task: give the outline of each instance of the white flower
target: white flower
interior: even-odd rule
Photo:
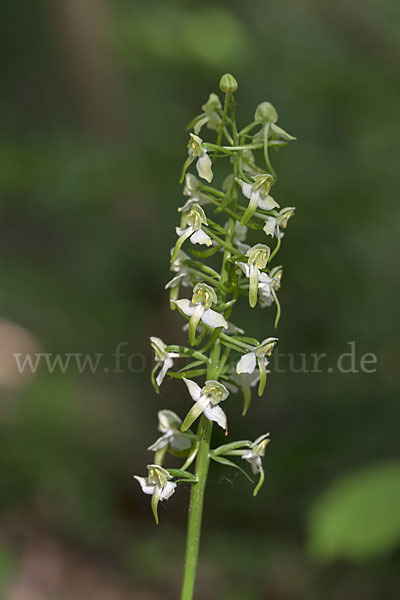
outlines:
[[[173,358],[178,358],[180,354],[173,352],[167,352],[166,349],[167,346],[160,338],[152,336],[150,339],[151,344],[154,351],[154,355],[156,363],[156,366],[154,371],[161,367],[159,372],[155,380],[157,384],[157,387],[161,385],[168,370],[172,367],[174,363]]]
[[[252,445],[251,448],[242,455],[242,458],[250,463],[252,470],[254,474],[260,473],[262,469],[262,459],[265,454],[265,450],[270,441],[269,437],[270,433],[266,433],[257,438]]]
[[[269,337],[262,341],[260,345],[256,347],[251,351],[243,355],[242,356],[236,366],[236,370],[237,374],[248,373],[246,374],[251,374],[255,371],[257,364],[260,371],[265,371],[265,365],[269,363],[265,356],[271,355],[272,351],[278,340],[278,338]]]
[[[193,204],[187,211],[183,212],[182,219],[182,227],[177,227],[176,232],[179,237],[174,248],[171,258],[171,264],[175,261],[182,246],[186,239],[190,238],[191,243],[212,246],[212,241],[209,235],[202,230],[202,226],[208,224],[204,211],[199,204]]]
[[[217,297],[214,289],[205,283],[199,283],[194,287],[192,300],[184,299],[173,301],[176,306],[180,309],[183,314],[189,317],[189,338],[192,345],[195,339],[197,327],[200,321],[211,329],[222,327],[228,330],[228,324],[222,314],[209,308],[217,302]]]
[[[271,103],[267,102],[263,102],[259,104],[255,112],[254,119],[262,121],[265,123],[269,123],[270,128],[273,135],[272,137],[281,138],[286,141],[291,141],[296,140],[296,138],[275,124],[278,119],[278,114],[276,110]],[[263,139],[263,135],[264,125],[261,130],[261,131],[256,134],[253,139],[254,141],[258,141],[259,139]]]
[[[184,378],[183,379],[195,404],[187,415],[181,428],[182,432],[188,429],[197,418],[203,413],[205,417],[211,421],[215,421],[220,427],[226,430],[227,424],[226,413],[217,405],[228,397],[229,393],[226,387],[220,382],[213,380],[208,380],[202,388],[194,381]]]
[[[206,180],[207,182],[211,182],[213,178],[212,166],[212,162],[210,158],[207,153],[207,151],[202,145],[203,140],[196,135],[191,133],[189,142],[188,147],[188,164],[192,163],[197,157],[196,168],[198,173],[201,178]]]
[[[209,129],[213,130],[218,131],[221,122],[221,118],[218,113],[216,109],[221,109],[221,103],[219,97],[215,93],[211,93],[208,100],[202,107],[203,111],[204,111],[196,121],[193,128],[195,133],[197,135],[205,124]]]
[[[194,175],[190,173],[186,173],[185,178],[185,184],[183,192],[184,195],[189,197],[183,206],[178,208],[178,212],[184,212],[190,209],[193,204],[197,204],[202,205],[209,203],[210,199],[208,195],[200,191],[200,186],[202,185],[198,178]]]
[[[277,266],[272,269],[269,274],[263,273],[260,274],[258,289],[259,293],[260,305],[263,308],[271,305],[274,300],[277,300],[275,292],[280,288],[281,280],[283,271],[281,266]]]
[[[286,207],[279,212],[277,217],[267,216],[263,230],[267,235],[274,236],[278,238],[282,238],[285,233],[280,230],[287,227],[288,220],[292,217],[295,211],[295,207]]]
[[[244,226],[258,208],[265,210],[271,210],[275,208],[279,208],[279,204],[269,195],[269,191],[274,181],[271,175],[267,174],[252,175],[253,183],[247,183],[237,177],[236,180],[239,184],[245,197],[249,199],[249,203],[240,224]]]
[[[260,345],[254,348],[249,352],[243,355],[238,362],[236,366],[236,370],[237,374],[247,373],[248,374],[252,374],[258,365],[260,378],[259,391],[259,395],[262,395],[266,381],[266,367],[268,364],[268,360],[266,357],[271,355],[273,349],[277,341],[277,338],[270,337],[262,341]]]
[[[180,428],[182,421],[178,415],[170,410],[166,409],[158,412],[158,429],[162,434],[147,450],[156,452],[167,446],[169,446],[176,450],[182,450],[190,447],[191,443],[188,438],[181,434]]]
[[[169,499],[175,491],[177,484],[170,481],[172,477],[166,469],[158,465],[152,464],[147,465],[148,473],[147,477],[134,476],[139,483],[144,493],[152,496],[152,509],[156,523],[158,524],[158,518],[157,509],[159,501],[163,501]]]
[[[270,252],[270,248],[263,244],[258,244],[248,249],[249,250],[245,253],[248,258],[248,263],[237,262],[238,265],[242,270],[247,278],[249,278],[249,303],[252,308],[257,304],[258,290],[260,279],[266,279],[262,277],[261,269],[265,268],[269,258]]]

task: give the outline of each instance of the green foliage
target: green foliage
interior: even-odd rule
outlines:
[[[361,561],[387,554],[400,545],[400,512],[399,508],[400,490],[400,461],[384,462],[340,477],[329,486],[311,508],[308,527],[311,551],[315,556],[324,560],[342,558],[352,561]]]

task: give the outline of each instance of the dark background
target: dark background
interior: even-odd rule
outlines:
[[[158,398],[148,382],[152,359],[148,337],[155,334],[170,342],[182,340],[180,315],[169,312],[164,284],[169,278],[168,262],[182,193],[177,182],[187,143],[186,126],[228,70],[238,78],[237,109],[241,125],[251,120],[256,104],[269,99],[279,111],[279,123],[299,140],[272,158],[280,179],[274,195],[282,206],[296,206],[279,258],[285,269],[281,294],[280,352],[297,354],[327,353],[319,373],[272,373],[263,400],[255,398],[247,419],[240,417],[240,397],[233,398],[229,413],[231,438],[251,437],[270,429],[272,438],[265,460],[267,482],[255,500],[244,477],[213,466],[207,494],[197,597],[224,600],[355,600],[393,600],[399,598],[400,496],[398,346],[398,166],[400,61],[399,4],[393,0],[367,0],[362,3],[284,0],[240,2],[61,0],[40,3],[3,0],[1,21],[0,176],[1,193],[0,451],[0,590],[5,600],[146,600],[178,597],[189,490],[183,487],[160,511],[160,528],[153,524],[149,502],[131,476],[144,473],[151,456],[145,449],[156,437],[156,411],[164,406],[185,414],[188,400],[179,382],[167,382]],[[101,369],[80,373],[73,363],[66,370],[39,368],[35,374],[17,372],[14,353],[103,353]],[[357,365],[365,352],[377,355],[377,372],[342,373],[334,365],[354,340]],[[273,310],[243,315],[249,335],[272,336]],[[124,353],[135,356],[116,373],[113,355],[122,341]]]

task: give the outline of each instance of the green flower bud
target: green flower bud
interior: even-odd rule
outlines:
[[[268,121],[275,124],[278,119],[278,115],[276,110],[273,105],[269,102],[263,102],[258,105],[255,114],[255,120],[259,120]]]
[[[227,73],[222,76],[220,80],[219,86],[222,92],[227,93],[232,93],[236,92],[238,88],[238,84],[235,78],[231,74]]]

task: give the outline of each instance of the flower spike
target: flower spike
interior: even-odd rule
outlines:
[[[165,284],[173,319],[165,324],[169,332],[176,330],[178,335],[187,332],[188,341],[174,340],[169,346],[159,337],[152,336],[150,340],[154,353],[155,364],[151,372],[151,380],[157,393],[167,374],[172,379],[182,380],[186,387],[187,410],[183,419],[173,410],[162,408],[158,411],[158,432],[148,449],[154,456],[146,477],[135,476],[144,494],[150,495],[154,520],[158,523],[158,505],[172,496],[179,484],[193,485],[190,503],[186,565],[181,600],[191,600],[194,595],[194,577],[198,553],[203,502],[210,462],[238,470],[254,485],[254,497],[259,491],[265,479],[262,461],[270,436],[266,432],[253,442],[247,439],[231,440],[212,450],[213,429],[221,429],[228,435],[227,423],[234,406],[234,394],[240,390],[243,395],[242,416],[246,415],[250,405],[253,387],[258,386],[258,396],[262,395],[266,386],[269,358],[277,342],[278,337],[268,337],[273,324],[278,325],[281,309],[278,297],[283,268],[273,262],[280,249],[284,231],[295,210],[292,206],[281,208],[270,192],[278,179],[270,161],[270,149],[278,150],[295,138],[278,125],[278,113],[273,105],[266,101],[258,104],[252,121],[240,129],[236,120],[238,83],[233,75],[225,73],[219,81],[220,94],[211,93],[187,128],[189,135],[186,159],[182,167],[183,201],[179,203],[175,243],[170,254],[171,279]],[[262,334],[246,333],[235,312],[240,305],[241,296],[247,297],[249,308],[267,308],[275,304],[276,312],[264,331],[264,319],[257,324]],[[170,455],[182,461],[179,468],[166,468]],[[264,242],[272,238],[272,248]],[[219,171],[221,161],[226,167]]]

